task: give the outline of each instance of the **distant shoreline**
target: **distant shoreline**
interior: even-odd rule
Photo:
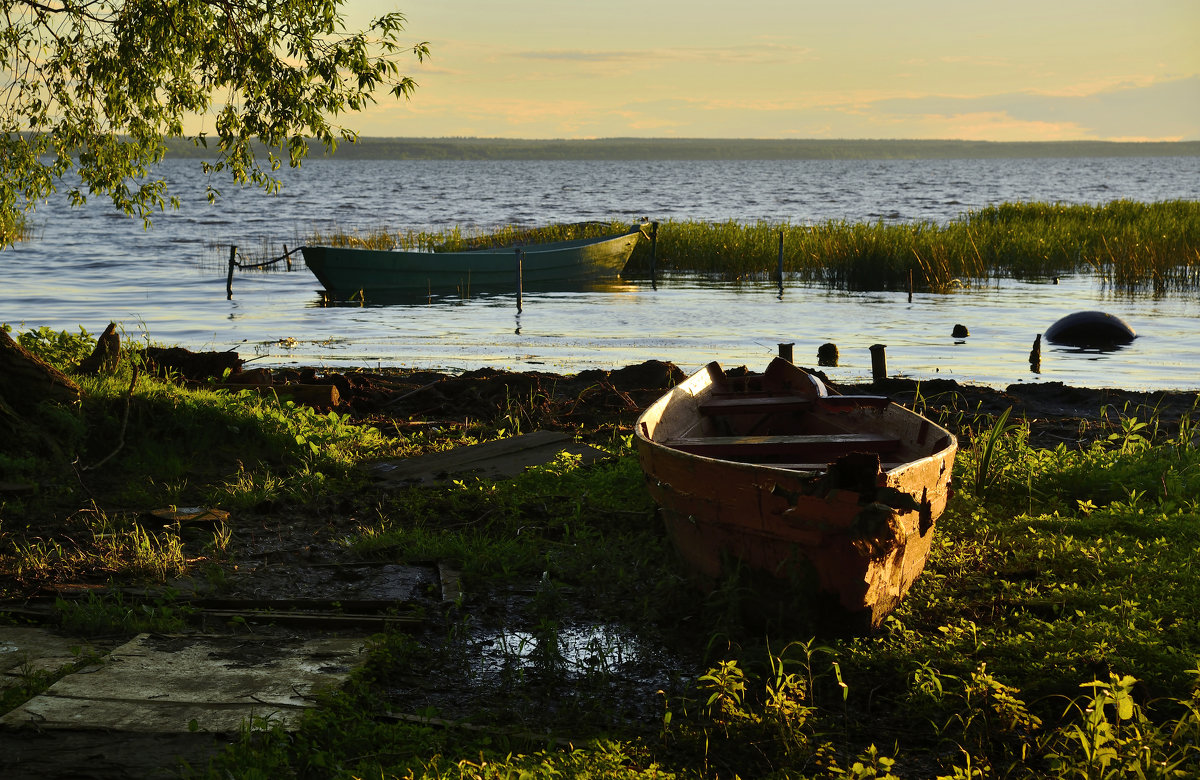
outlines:
[[[1011,159],[1149,157],[1200,157],[1200,141],[1148,142],[1063,141],[1057,142],[999,142],[947,140],[689,139],[610,138],[589,140],[477,138],[401,138],[363,137],[353,144],[341,142],[332,158],[345,160],[386,159],[431,160],[646,160],[671,161],[696,160],[885,160],[950,159]],[[168,157],[210,157],[212,152],[183,141],[171,142]],[[311,142],[311,157],[324,157],[319,143]]]

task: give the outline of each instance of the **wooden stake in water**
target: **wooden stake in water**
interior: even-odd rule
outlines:
[[[517,298],[517,308],[518,312],[522,311],[523,305],[523,249],[518,247],[515,251],[516,255],[516,264],[517,278],[516,282]]]
[[[650,259],[650,274],[653,287],[655,283],[656,261],[656,248],[658,227],[659,223],[655,221],[650,223],[651,252]]]
[[[779,236],[778,259],[777,277],[779,292],[779,297],[782,298],[784,290],[783,276],[784,270],[784,231],[780,229]]]
[[[236,259],[237,247],[231,244],[228,268],[226,289],[227,291],[227,300],[232,300],[232,283]]]
[[[876,344],[869,348],[871,353],[872,365],[873,381],[877,383],[882,382],[887,376],[885,348],[886,350],[886,345]]]
[[[778,354],[780,358],[789,362],[793,362],[794,347],[794,343],[778,343]]]

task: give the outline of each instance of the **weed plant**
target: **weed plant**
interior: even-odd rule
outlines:
[[[71,646],[69,650],[74,659],[56,669],[41,668],[26,659],[14,669],[8,672],[6,683],[0,690],[0,714],[6,713],[45,691],[62,677],[100,663],[101,659],[92,652],[81,646]],[[0,632],[4,629],[0,623]]]
[[[173,604],[173,594],[168,593],[151,603],[134,603],[118,591],[113,594],[99,595],[91,593],[79,600],[56,599],[55,608],[59,625],[73,636],[93,637],[114,636],[124,636],[142,632],[175,633],[183,631],[186,627],[187,609]]]

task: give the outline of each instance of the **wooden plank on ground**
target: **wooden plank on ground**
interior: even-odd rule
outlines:
[[[575,442],[567,434],[553,431],[538,432],[416,457],[379,463],[372,466],[373,476],[381,482],[403,484],[426,483],[468,476],[497,480],[515,477],[530,466],[550,463],[562,452],[580,455],[584,463],[593,462],[608,455],[604,451],[583,443]]]

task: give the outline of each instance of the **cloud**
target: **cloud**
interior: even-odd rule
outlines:
[[[519,51],[510,55],[518,59],[591,63],[635,62],[648,69],[666,64],[717,63],[764,64],[796,63],[815,59],[812,48],[762,41],[757,41],[747,45],[719,47],[667,47],[650,50],[589,50],[543,49]]]
[[[644,60],[645,56],[626,51],[586,51],[564,50],[521,51],[514,55],[519,58],[534,60],[582,62],[589,63],[600,63],[623,62],[638,60]]]
[[[1060,95],[1028,92],[969,97],[932,96],[876,100],[865,106],[869,112],[898,119],[942,117],[949,122],[963,124],[963,117],[990,117],[1008,124],[1024,123],[1031,130],[1040,127],[1052,137],[1058,137],[1056,128],[1068,128],[1077,133],[1074,138],[1112,139],[1127,138],[1172,140],[1181,139],[1200,139],[1200,76],[1143,84],[1125,84],[1084,95]]]

